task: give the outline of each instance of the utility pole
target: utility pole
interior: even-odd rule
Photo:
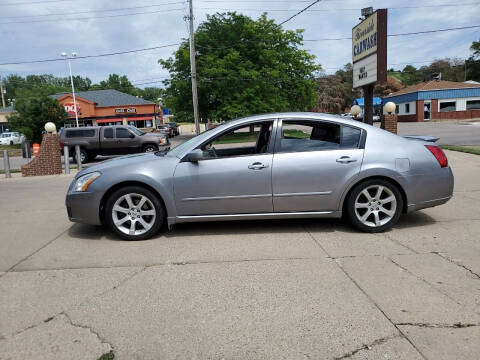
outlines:
[[[2,78],[0,73],[0,89],[2,101],[2,107],[4,108],[6,107],[5,102],[4,94],[3,89]]]
[[[190,37],[189,41],[190,47],[190,59],[191,71],[192,91],[192,95],[194,115],[195,127],[195,131],[197,135],[200,133],[199,117],[198,98],[197,88],[196,67],[195,58],[194,35],[194,24],[193,9],[192,0],[189,0],[189,23]]]

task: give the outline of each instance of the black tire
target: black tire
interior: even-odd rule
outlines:
[[[400,191],[396,185],[388,181],[380,179],[372,179],[363,182],[355,186],[350,193],[346,201],[346,205],[345,209],[348,220],[354,227],[364,232],[376,233],[385,231],[395,225],[400,218],[403,207],[403,199]],[[365,195],[360,195],[366,188],[370,193],[375,186],[382,186],[391,192],[395,198],[396,204],[394,213],[389,220],[387,214],[380,211],[380,221],[388,221],[380,225],[373,224],[375,220],[375,214],[368,215],[367,221],[369,218],[372,225],[368,225],[362,222],[357,215],[355,204],[358,196],[360,200]],[[380,209],[375,206],[377,200],[372,200],[368,205],[372,204],[372,208],[358,209],[359,216],[365,215],[369,210],[373,209],[374,211]],[[382,204],[382,198],[378,200],[381,206],[389,206],[388,202]],[[390,209],[386,209],[392,211],[390,203]],[[365,212],[361,213],[359,212],[365,210]],[[386,189],[383,194],[387,193]],[[385,218],[381,218],[382,214]],[[387,197],[383,197],[385,200]]]
[[[13,141],[10,141],[10,145],[13,145],[14,144]]]
[[[157,146],[153,144],[146,144],[148,145],[144,145],[142,149],[143,152],[154,152],[159,150]]]
[[[146,188],[139,186],[127,186],[116,191],[109,197],[106,203],[104,217],[107,224],[116,235],[125,240],[134,241],[148,239],[157,234],[165,221],[165,212],[161,202],[156,195]],[[114,223],[112,211],[114,205],[117,200],[127,194],[137,194],[142,195],[148,198],[156,211],[155,219],[153,220],[153,224],[150,229],[142,234],[136,235],[132,235],[122,232]],[[130,220],[127,219],[128,225],[131,225]],[[136,225],[137,229],[140,226]],[[127,214],[126,217],[130,217]]]
[[[90,158],[89,154],[85,149],[81,148],[80,149],[80,155],[81,163],[84,164],[88,162]],[[73,153],[73,158],[74,162],[77,162],[76,156],[76,152],[74,147],[72,151]]]

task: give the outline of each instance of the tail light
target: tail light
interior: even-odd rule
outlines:
[[[60,149],[63,149],[64,145],[65,147],[65,142],[59,142]]]
[[[434,156],[442,168],[448,166],[448,160],[445,154],[441,148],[437,146],[429,145],[425,145],[425,146]]]

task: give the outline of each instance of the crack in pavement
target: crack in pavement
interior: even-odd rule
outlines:
[[[74,323],[69,315],[65,312],[62,312],[58,315],[63,315],[73,327],[83,328],[88,330],[97,337],[100,342],[109,346],[111,351],[115,350],[114,349],[113,345],[100,336],[100,334],[91,327]]]
[[[408,323],[397,323],[394,325],[403,326],[411,326],[429,328],[464,328],[475,327],[480,326],[480,323],[475,324],[473,323],[460,323],[462,322],[452,324],[448,324],[416,323],[410,323],[406,322]]]
[[[419,252],[418,252],[412,248],[411,248],[408,246],[395,239],[387,233],[384,233],[384,236],[389,240],[397,244],[398,245],[403,247],[407,249],[413,253],[415,254],[419,254]]]
[[[456,300],[456,299],[452,297],[447,293],[443,291],[438,288],[433,284],[429,282],[420,276],[418,276],[392,259],[388,257],[387,259],[389,260],[395,265],[412,276],[413,276],[426,284],[435,290],[448,298],[453,301],[457,304],[463,307],[464,305]]]
[[[348,273],[341,265],[338,260],[333,260],[337,266],[345,275],[364,295],[381,313],[395,328],[401,336],[407,340],[410,344],[420,355],[423,359],[428,360],[427,358],[413,342],[413,341],[409,339],[406,335],[392,320],[386,313],[374,300]],[[308,230],[305,227],[305,230],[309,235],[314,242],[322,250],[330,257],[330,255]]]
[[[363,350],[370,350],[374,347],[384,343],[392,339],[401,337],[401,333],[399,335],[381,338],[376,340],[369,344],[365,344],[358,348],[341,356],[333,358],[336,360],[339,360],[352,357],[354,355],[359,352]]]
[[[436,254],[446,260],[456,265],[465,269],[466,271],[474,276],[474,278],[480,279],[480,275],[476,273],[466,266],[456,261],[455,261],[449,257],[448,256],[446,253],[434,252]]]

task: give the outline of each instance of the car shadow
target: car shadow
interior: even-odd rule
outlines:
[[[153,240],[162,237],[169,238],[195,236],[207,236],[239,234],[245,235],[254,234],[291,233],[305,231],[319,233],[329,233],[337,231],[347,233],[361,233],[353,227],[345,220],[340,219],[314,218],[308,219],[268,219],[258,220],[228,221],[185,223],[176,224],[170,231],[164,225],[160,233],[152,238]],[[71,226],[68,232],[70,237],[87,240],[97,240],[101,238],[114,241],[123,241],[109,230],[107,226],[96,226],[77,223]],[[424,226],[436,223],[436,220],[428,214],[419,211],[406,215],[402,215],[397,224],[387,232]]]

